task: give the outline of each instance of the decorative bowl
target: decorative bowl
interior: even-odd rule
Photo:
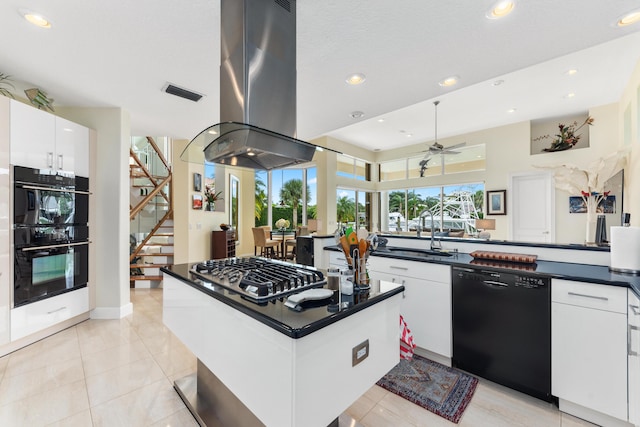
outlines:
[[[220,226],[221,230],[226,231],[230,229],[230,225],[222,223],[222,224],[218,225]]]

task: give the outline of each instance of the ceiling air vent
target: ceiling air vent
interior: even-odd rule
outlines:
[[[196,102],[200,100],[204,96],[200,94],[186,89],[181,88],[169,83],[163,88],[165,92],[176,96],[190,100]]]

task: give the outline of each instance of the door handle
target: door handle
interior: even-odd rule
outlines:
[[[47,164],[49,168],[53,168],[53,152],[47,152]]]
[[[505,283],[496,281],[484,280],[483,283],[489,285],[495,286],[508,287],[509,285]]]
[[[543,231],[542,234],[549,234],[549,231]]]
[[[640,354],[637,352],[632,350],[632,331],[636,331],[640,330],[638,326],[628,324],[628,338],[627,342],[628,346],[628,356],[637,356]]]
[[[403,270],[405,271],[409,269],[406,267],[395,266],[391,265],[390,268],[393,269]]]
[[[640,315],[640,307],[635,305],[629,305],[634,315]]]
[[[63,169],[63,156],[64,155],[60,154],[58,156],[58,169],[61,170]]]
[[[585,297],[587,298],[596,299],[604,301],[608,301],[608,299],[607,297],[597,296],[585,294],[570,292],[568,292],[568,295],[573,296]]]

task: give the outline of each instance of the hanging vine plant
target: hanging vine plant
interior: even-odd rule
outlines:
[[[9,91],[8,87],[15,89],[15,86],[11,83],[10,78],[10,76],[3,73],[0,73],[0,94],[9,97],[14,98],[13,94]]]

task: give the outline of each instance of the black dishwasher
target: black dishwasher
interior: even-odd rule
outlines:
[[[550,277],[477,268],[452,267],[453,289],[453,366],[494,382],[547,401],[553,401],[551,394],[551,342]]]

